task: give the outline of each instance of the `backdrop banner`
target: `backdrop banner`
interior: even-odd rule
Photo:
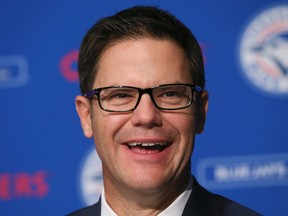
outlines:
[[[0,2],[0,130],[0,214],[4,216],[29,215],[45,216],[62,215],[96,202],[102,190],[101,162],[96,153],[93,140],[84,137],[75,108],[75,97],[80,94],[77,70],[77,62],[80,43],[88,29],[100,18],[135,5],[156,5],[171,12],[190,28],[200,43],[204,53],[207,86],[210,96],[208,115],[204,133],[196,137],[196,144],[192,158],[192,172],[203,186],[211,191],[228,197],[265,215],[287,215],[288,185],[288,133],[286,123],[288,119],[288,1],[262,0],[225,0],[221,1],[203,0],[147,0],[109,0],[105,1],[89,0],[55,1],[12,0]]]

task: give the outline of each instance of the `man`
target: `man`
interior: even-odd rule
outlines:
[[[104,188],[100,200],[95,205],[73,212],[71,216],[108,215],[130,216],[155,215],[260,215],[226,198],[208,192],[198,184],[195,178],[191,176],[191,155],[193,151],[195,135],[203,132],[208,103],[208,93],[204,89],[205,84],[203,64],[201,50],[198,43],[188,28],[173,16],[166,12],[154,7],[137,6],[120,12],[113,16],[102,19],[92,27],[86,35],[81,45],[78,63],[82,96],[76,96],[76,108],[79,115],[85,136],[94,138],[96,149],[102,162]]]

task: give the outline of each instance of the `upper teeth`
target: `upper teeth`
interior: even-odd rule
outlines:
[[[131,146],[135,146],[139,145],[144,146],[152,146],[159,145],[163,146],[167,144],[168,143],[130,143],[127,145]]]

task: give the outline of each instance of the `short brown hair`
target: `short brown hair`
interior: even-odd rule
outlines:
[[[100,57],[103,52],[112,45],[124,40],[129,39],[151,38],[158,39],[167,39],[173,41],[182,48],[189,62],[192,76],[194,84],[201,86],[203,89],[205,86],[205,80],[203,59],[201,49],[197,41],[192,33],[185,25],[174,16],[168,12],[152,6],[137,6],[119,12],[112,16],[100,19],[97,23],[92,26],[83,39],[80,49],[78,67],[81,93],[83,94],[92,89],[96,75]]]

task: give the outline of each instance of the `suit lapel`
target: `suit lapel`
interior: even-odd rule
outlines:
[[[193,178],[193,189],[184,209],[182,216],[203,216],[203,215],[207,216],[211,215],[215,216],[219,216],[222,215],[221,210],[225,208],[228,204],[225,200],[221,200],[221,202],[217,202],[220,201],[217,197],[209,192],[201,186],[199,184],[196,180],[197,179]]]

